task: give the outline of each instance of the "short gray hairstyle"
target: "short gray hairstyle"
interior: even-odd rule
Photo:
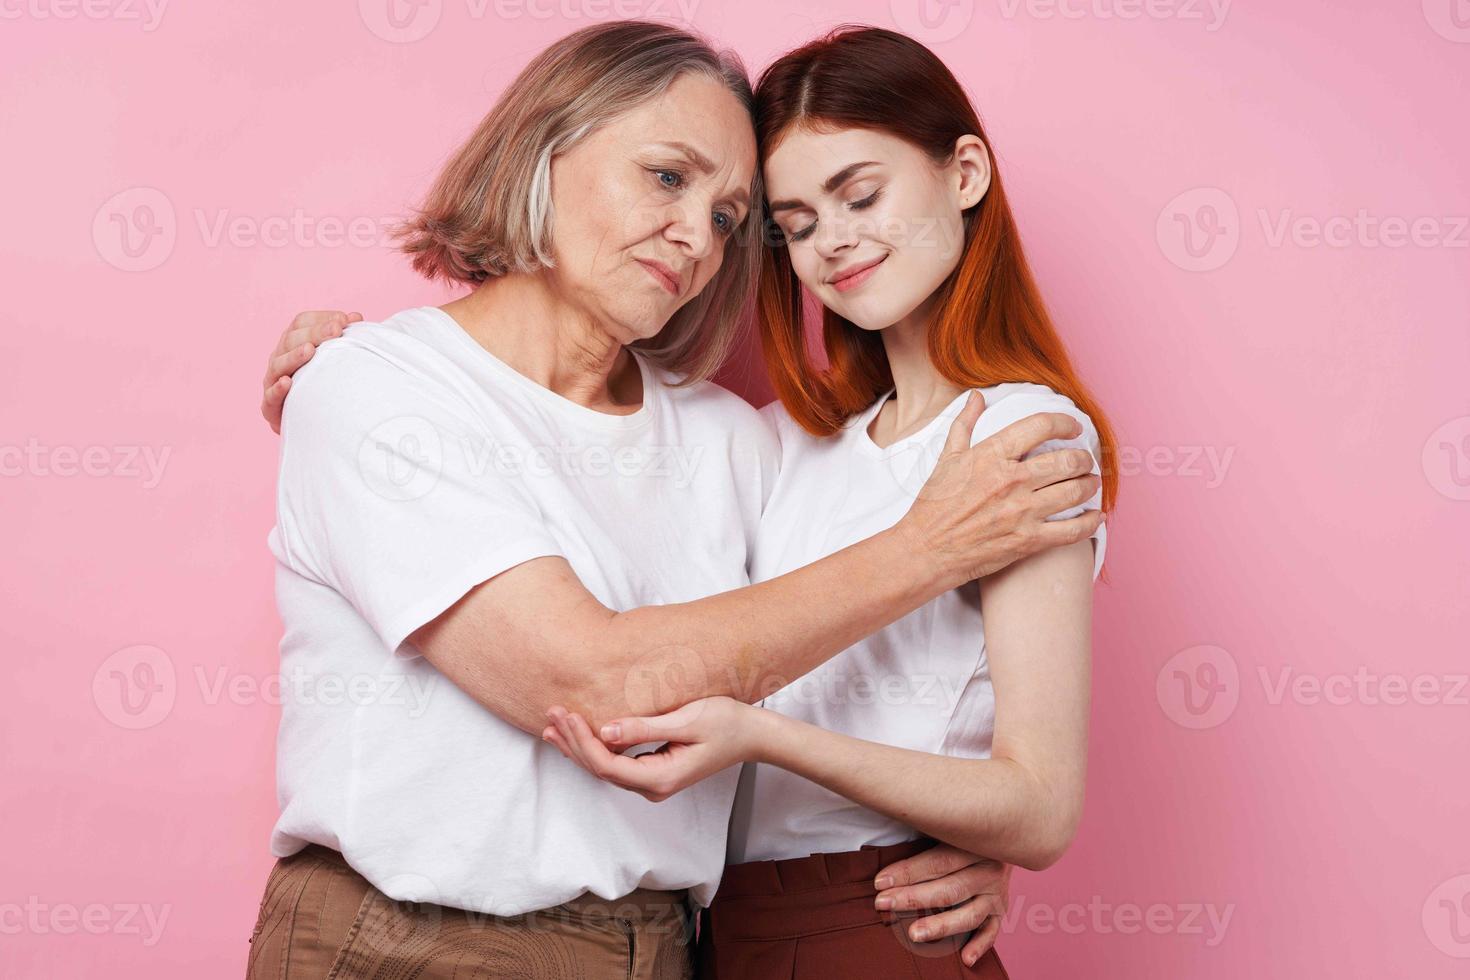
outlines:
[[[422,210],[400,230],[401,247],[424,276],[472,285],[511,271],[531,272],[551,266],[551,161],[600,125],[662,93],[678,78],[693,71],[722,82],[750,112],[754,102],[748,75],[738,56],[680,28],[643,21],[615,21],[583,28],[546,48],[521,72],[437,177]],[[752,207],[742,227],[727,239],[721,268],[703,291],[680,308],[656,336],[631,345],[656,364],[683,377],[682,384],[708,378],[724,362],[749,322],[751,296],[759,267],[759,208]],[[759,167],[751,199],[760,200]]]

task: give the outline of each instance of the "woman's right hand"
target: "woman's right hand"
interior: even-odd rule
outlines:
[[[1065,448],[1025,457],[1046,441],[1075,439],[1082,429],[1077,419],[1062,413],[1039,413],[1020,419],[971,447],[973,429],[985,407],[982,394],[974,392],[952,425],[945,448],[914,503],[897,528],[909,534],[911,546],[936,559],[952,587],[981,578],[1031,554],[1089,538],[1103,520],[1101,510],[1090,510],[1071,518],[1048,522],[1047,517],[1086,503],[1097,492],[1102,480],[1091,472],[1094,457],[1085,449]]]
[[[284,402],[290,387],[292,375],[313,356],[317,345],[326,340],[341,335],[348,325],[363,319],[361,313],[347,313],[339,311],[311,311],[298,314],[281,336],[277,345],[270,355],[263,384],[264,392],[261,408],[262,414],[274,432],[279,433]]]

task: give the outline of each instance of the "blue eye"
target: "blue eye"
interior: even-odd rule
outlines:
[[[733,231],[734,225],[734,219],[729,215],[724,212],[716,211],[714,216],[717,229],[723,234],[728,235]]]
[[[663,186],[671,189],[676,188],[682,184],[683,180],[682,174],[677,171],[669,170],[656,170],[654,172]]]

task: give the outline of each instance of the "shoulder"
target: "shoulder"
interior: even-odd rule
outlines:
[[[1044,413],[1056,413],[1068,415],[1078,420],[1082,428],[1082,435],[1074,440],[1062,440],[1043,444],[1043,448],[1055,448],[1059,445],[1074,445],[1091,449],[1096,456],[1098,449],[1098,434],[1092,419],[1067,396],[1044,384],[1028,382],[1012,382],[978,389],[985,399],[986,406],[975,428],[972,444],[993,435],[1011,424],[1033,415]]]
[[[466,418],[473,414],[459,389],[458,369],[444,351],[411,328],[410,310],[380,322],[363,322],[351,325],[341,336],[322,343],[311,360],[296,373],[283,411],[283,436],[290,428],[351,418],[359,421],[411,414],[427,418],[443,417]]]
[[[785,406],[780,399],[776,398],[761,408],[758,413],[763,423],[779,442],[783,442],[790,438],[793,433],[800,430],[800,426],[796,423]]]
[[[765,439],[769,426],[759,411],[742,397],[715,382],[706,380],[676,387],[677,376],[655,370],[655,376],[664,386],[665,396],[682,418],[709,423],[738,436],[754,439]]]

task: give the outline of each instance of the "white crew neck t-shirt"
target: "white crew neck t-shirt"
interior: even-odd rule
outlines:
[[[940,596],[852,647],[763,700],[764,707],[836,732],[904,748],[959,757],[986,758],[990,752],[995,703],[986,654],[978,581]],[[764,581],[803,566],[893,526],[907,511],[932,470],[968,393],[959,396],[922,430],[880,449],[867,432],[886,395],[832,436],[820,439],[807,433],[776,402],[762,410],[778,432],[781,445],[781,470],[759,528],[751,580]],[[778,767],[748,763],[742,771],[729,840],[729,862],[786,859],[902,842],[920,836],[916,830]],[[981,389],[987,405],[974,430],[973,445],[1030,414],[1059,411],[1079,419],[1084,431],[1078,439],[1043,442],[1031,455],[1063,447],[1085,448],[1099,459],[1099,441],[1091,420],[1066,397],[1041,384],[1009,383]],[[1094,580],[1102,565],[1106,541],[1105,525],[1095,532]],[[1051,517],[1060,520],[1100,506],[1100,490],[1089,502]]]
[[[586,892],[613,900],[638,888],[691,889],[692,900],[707,905],[720,876],[737,773],[733,768],[658,804],[590,776],[544,741],[504,722],[447,680],[403,641],[478,584],[515,565],[538,556],[563,555],[591,593],[613,610],[688,601],[748,585],[750,547],[778,465],[779,446],[755,408],[711,382],[684,387],[642,359],[643,405],[629,416],[595,412],[538,385],[486,351],[442,311],[427,306],[347,329],[299,372],[284,411],[276,526],[270,535],[284,635],[281,644],[283,702],[277,765],[280,817],[272,837],[273,854],[287,857],[311,841],[340,850],[354,868],[388,896],[508,916],[556,905]]]

